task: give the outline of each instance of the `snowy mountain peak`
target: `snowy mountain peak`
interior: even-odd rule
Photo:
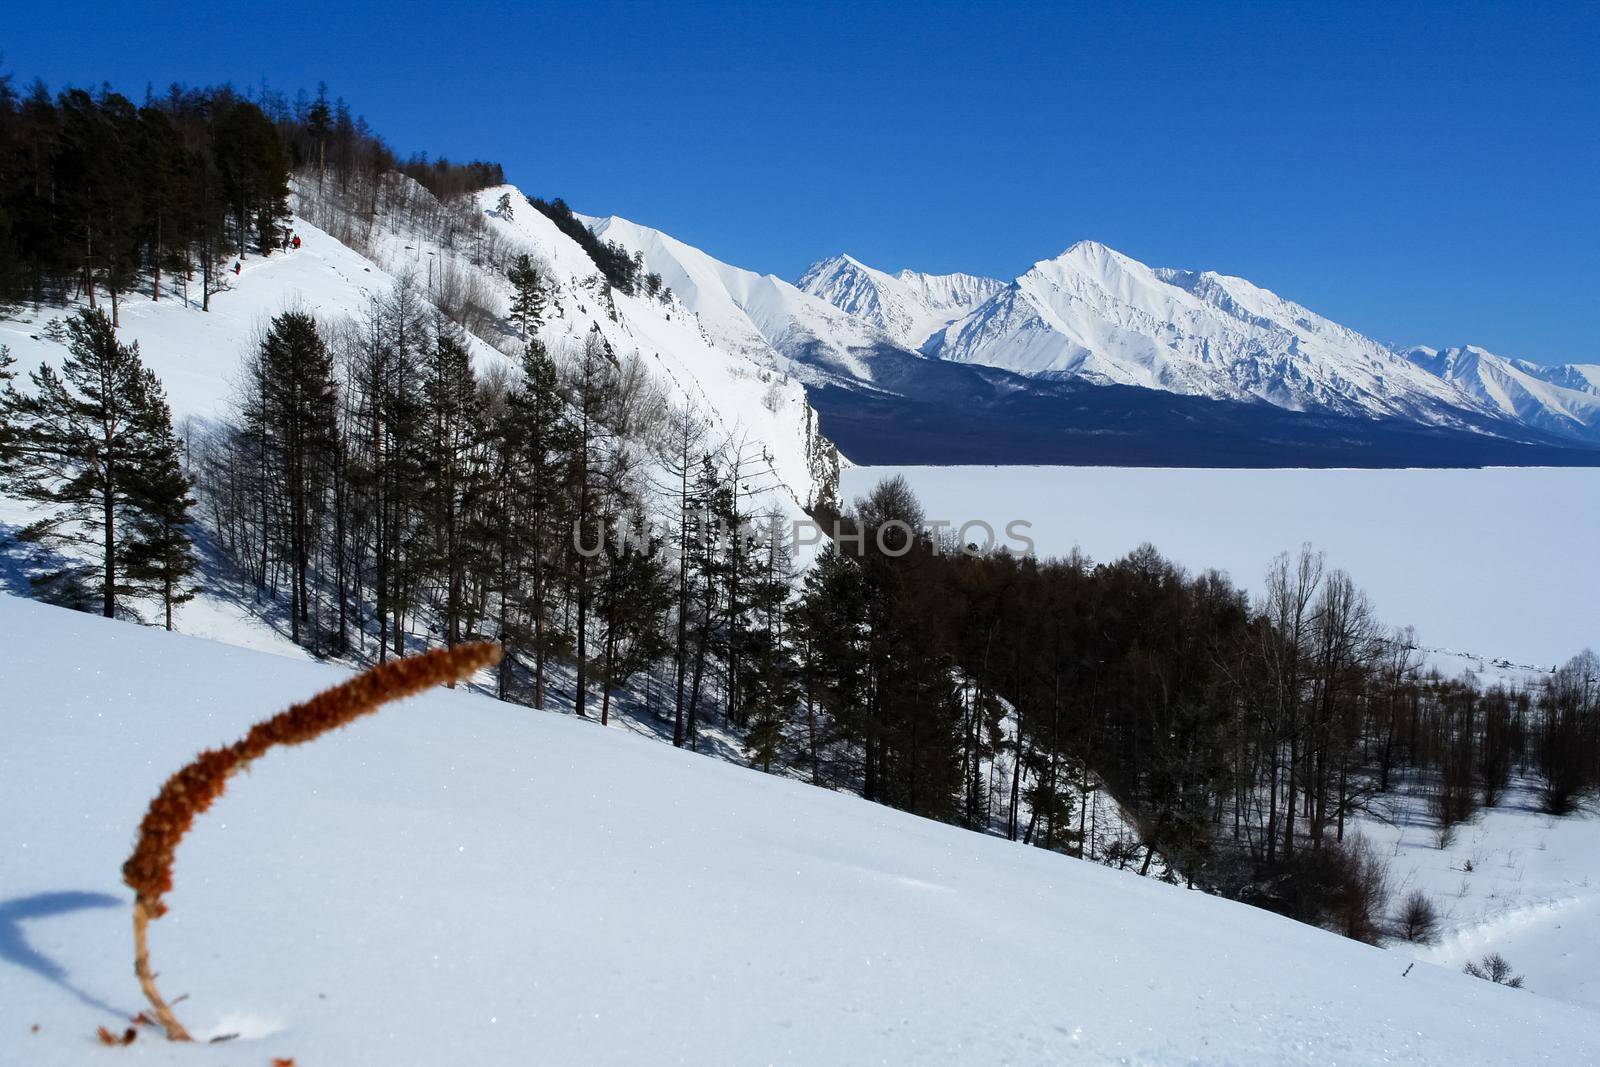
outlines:
[[[1132,385],[1219,399],[1267,402],[1287,409],[1453,423],[1486,413],[1484,406],[1385,346],[1242,279],[1214,272],[1154,268],[1096,241],[1083,239],[1054,259],[1042,261],[966,316],[930,337],[922,351],[943,359],[998,367],[1027,375]]]
[[[928,335],[971,310],[1004,286],[997,280],[964,273],[936,275],[905,269],[895,275],[867,266],[849,254],[840,254],[811,265],[796,282],[800,289],[881,330],[892,342],[907,348],[917,348]]]

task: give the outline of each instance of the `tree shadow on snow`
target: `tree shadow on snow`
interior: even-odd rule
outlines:
[[[66,968],[28,943],[24,923],[93,908],[122,907],[126,902],[109,894],[81,891],[54,891],[0,901],[0,960],[32,972],[70,994],[86,1006],[126,1019],[131,1013],[114,1007],[73,983]]]
[[[38,574],[67,568],[78,562],[39,544],[23,542],[19,538],[20,528],[0,521],[0,591],[20,597],[33,598],[38,596],[31,579]]]

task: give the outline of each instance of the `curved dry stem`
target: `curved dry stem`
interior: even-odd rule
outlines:
[[[191,1040],[158,990],[148,959],[147,926],[167,912],[162,898],[173,886],[173,863],[177,847],[198,816],[223,794],[228,777],[275,746],[301,744],[377,709],[382,704],[465,678],[500,659],[500,646],[490,643],[471,643],[384,663],[252,727],[243,739],[226,748],[204,751],[168,779],[152,802],[142,822],[136,848],[123,867],[124,882],[137,893],[134,912],[135,968],[142,989],[170,1040]]]
[[[178,1041],[189,1041],[193,1038],[176,1018],[169,1005],[160,993],[149,965],[147,935],[149,915],[142,901],[136,901],[134,909],[135,970],[142,989],[154,1012],[156,1021],[162,1026],[169,1040]]]

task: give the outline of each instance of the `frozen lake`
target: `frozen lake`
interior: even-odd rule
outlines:
[[[1526,664],[1551,666],[1590,646],[1600,650],[1600,469],[1500,468],[1469,470],[1238,470],[1069,467],[858,467],[844,472],[843,497],[851,502],[883,477],[902,473],[915,489],[930,520],[985,520],[1001,533],[1011,520],[1026,520],[1040,555],[1063,555],[1075,545],[1096,561],[1111,561],[1145,541],[1193,571],[1215,566],[1254,593],[1273,555],[1309,541],[1369,593],[1385,626],[1414,625],[1421,643]]]

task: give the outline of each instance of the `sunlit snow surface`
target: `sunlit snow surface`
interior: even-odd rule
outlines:
[[[1414,626],[1420,645],[1459,654],[1441,659],[1441,669],[1496,672],[1495,659],[1547,669],[1589,646],[1600,650],[1600,469],[1504,468],[1469,470],[1229,470],[1053,467],[862,467],[845,472],[842,496],[847,500],[863,495],[881,478],[903,473],[917,493],[929,518],[961,523],[984,519],[1001,534],[1013,519],[1027,520],[1039,554],[1064,555],[1076,545],[1097,562],[1109,562],[1147,541],[1191,570],[1222,569],[1242,586],[1257,593],[1272,556],[1309,542],[1368,591],[1384,624]],[[967,540],[982,541],[982,529],[974,526]]]
[[[1592,1063],[1600,1016],[1584,1007],[1487,983],[1386,952],[1227,901],[928,821],[567,718],[444,690],[390,709],[304,748],[271,752],[236,781],[180,848],[171,914],[153,926],[153,961],[184,1019],[199,1035],[239,1034],[224,1045],[171,1047],[148,1031],[128,1050],[96,1048],[95,1026],[119,1027],[142,1006],[130,963],[129,896],[117,873],[148,797],[198,747],[234,739],[249,722],[348,675],[342,671],[0,597],[0,1062],[20,1064],[148,1063],[267,1064],[280,1055],[306,1065],[564,1063]]]

